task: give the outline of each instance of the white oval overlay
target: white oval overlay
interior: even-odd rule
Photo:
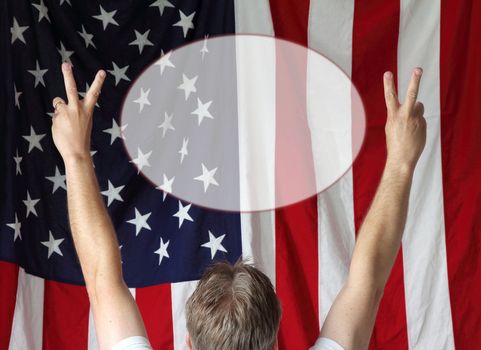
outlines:
[[[204,207],[230,211],[258,211],[278,208],[295,203],[321,192],[338,180],[351,166],[361,147],[365,131],[365,117],[363,105],[358,92],[346,74],[336,65],[318,52],[288,41],[266,36],[248,35],[230,35],[208,38],[194,42],[167,53],[143,72],[131,87],[123,105],[121,125],[128,125],[123,130],[124,143],[132,163],[159,189],[182,200]]]

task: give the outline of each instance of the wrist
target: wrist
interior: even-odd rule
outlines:
[[[91,153],[86,153],[82,154],[74,154],[66,156],[63,157],[63,160],[66,167],[77,164],[86,163],[91,163],[92,161],[90,154]]]
[[[407,162],[399,161],[398,159],[394,159],[388,156],[385,167],[385,171],[392,173],[394,173],[401,176],[412,176],[414,172],[415,166],[415,162],[414,164]]]

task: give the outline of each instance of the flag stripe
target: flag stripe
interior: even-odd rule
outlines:
[[[90,308],[89,313],[88,334],[88,350],[99,350],[99,345],[97,339],[94,321],[93,314]]]
[[[276,289],[282,304],[283,314],[279,335],[280,349],[307,348],[314,343],[319,334],[318,306],[317,211],[317,199],[315,196],[299,203],[277,210],[275,216],[276,238]],[[276,37],[293,41],[307,46],[307,29],[309,10],[309,1],[304,0],[294,3],[284,0],[270,0],[271,9]],[[276,152],[281,144],[279,132],[284,129],[280,126],[276,126]],[[277,76],[287,68],[278,65],[283,62],[277,59]],[[279,106],[281,95],[282,91],[276,91],[276,104]],[[276,153],[276,165],[281,164]],[[305,96],[305,90],[300,92],[300,96]],[[298,81],[307,81],[302,76]],[[306,71],[296,73],[306,75]],[[302,299],[302,303],[297,302]]]
[[[238,103],[240,164],[239,169],[243,170],[244,175],[259,171],[248,167],[252,163],[247,161],[245,150],[251,149],[250,154],[255,154],[259,152],[252,152],[253,142],[260,141],[271,145],[271,151],[266,154],[264,159],[274,159],[275,136],[274,130],[270,130],[270,138],[268,127],[275,125],[275,74],[275,67],[270,71],[265,68],[271,65],[257,64],[250,67],[248,71],[252,74],[257,67],[261,68],[257,73],[263,75],[266,79],[256,79],[257,82],[261,81],[265,84],[272,84],[265,87],[264,94],[272,93],[264,98],[262,108],[257,107],[254,111],[247,111],[240,106],[249,107],[253,105],[244,100],[250,96],[238,96]],[[243,258],[252,258],[252,262],[267,275],[275,287],[275,226],[275,213],[271,210],[267,211],[241,214],[242,254]],[[268,0],[235,0],[236,33],[251,33],[267,35],[274,35],[269,4]],[[237,58],[237,74],[238,82],[243,81],[248,84],[248,77],[239,73],[242,69],[242,65],[247,64],[246,60],[251,57],[272,62],[273,57],[256,57],[256,52],[248,52],[249,56],[244,55]],[[240,182],[241,194],[246,190],[248,176],[240,175]],[[274,168],[271,163],[270,171],[271,187],[274,183]],[[253,137],[257,130],[262,130],[263,138]],[[262,114],[262,118],[250,118],[253,112],[258,116]],[[237,91],[251,92],[256,93],[251,89],[241,89]],[[249,140],[240,136],[250,134]],[[269,171],[269,167],[261,166],[264,170]],[[266,149],[265,145],[257,149]],[[253,128],[252,122],[255,122],[255,128]],[[272,198],[273,203],[276,198]],[[261,51],[265,53],[265,49]]]
[[[0,349],[4,350],[8,349],[12,329],[12,325],[14,314],[17,290],[17,285],[19,270],[18,265],[12,263],[0,261],[0,303],[2,312],[0,314]]]
[[[186,326],[185,311],[185,304],[187,300],[192,293],[195,289],[197,285],[197,281],[190,281],[186,282],[175,283],[171,284],[172,300],[172,312],[171,316],[173,321],[174,328],[173,329],[173,335],[174,337],[173,342],[175,350],[188,350],[186,342],[187,330]]]
[[[455,344],[457,349],[468,349],[479,348],[481,341],[481,307],[479,289],[481,282],[481,271],[479,267],[481,244],[481,191],[480,182],[481,174],[480,147],[481,133],[481,44],[481,1],[442,0],[441,5],[440,79],[441,142],[442,152],[442,167],[444,194],[444,210],[450,290]]]
[[[18,279],[15,309],[13,320],[12,332],[10,340],[9,350],[42,350],[43,321],[44,313],[44,280],[38,277],[26,273],[24,269],[20,267],[18,275]]]
[[[305,46],[307,46],[308,38],[308,31],[307,29],[308,23],[310,0],[301,0],[294,2],[287,0],[270,0],[270,9],[272,17],[274,32],[276,37],[285,39],[296,42]]]
[[[353,167],[354,203],[355,226],[357,232],[369,207],[378,185],[386,158],[385,135],[384,130],[386,114],[382,81],[383,72],[390,69],[395,75],[397,71],[397,43],[399,28],[399,1],[388,2],[380,0],[374,0],[369,2],[357,0],[354,9],[352,79],[359,91],[364,102],[366,117],[366,132],[363,147]],[[408,345],[407,339],[405,305],[402,264],[402,255],[399,254],[388,281],[378,313],[371,342],[371,349],[387,348],[392,349],[407,349]]]
[[[354,225],[353,200],[352,172],[350,169],[345,175],[329,188],[318,195],[318,245],[319,317],[321,328],[335,298],[343,286],[347,276],[355,240]],[[311,1],[309,16],[308,33],[309,47],[319,52],[337,64],[347,75],[351,76],[352,48],[352,33],[354,6],[354,1],[335,2],[325,0],[321,1]],[[310,103],[315,103],[319,99],[309,99]]]
[[[235,12],[235,33],[246,33],[270,35],[274,35],[274,31],[270,9],[269,0],[234,0]]]
[[[440,135],[439,84],[439,40],[440,4],[439,0],[427,1],[401,0],[400,25],[398,48],[398,95],[403,102],[413,67],[420,66],[424,71],[418,98],[425,106],[425,116],[427,123],[427,139],[424,151],[416,167],[411,189],[408,215],[402,244],[403,248],[404,276],[409,348],[416,349],[454,349],[447,272],[443,206]]]
[[[89,306],[88,296],[85,287],[51,281],[45,281],[44,298],[43,339],[43,350],[52,350],[72,348],[79,349],[87,349],[88,343],[88,334]]]
[[[173,349],[173,334],[172,307],[171,284],[162,284],[156,286],[140,288],[136,289],[136,300],[144,322],[149,339],[153,349],[163,349],[168,350]]]

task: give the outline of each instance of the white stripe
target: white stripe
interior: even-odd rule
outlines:
[[[235,19],[236,33],[248,33],[269,35],[273,36],[274,34],[272,18],[271,16],[269,0],[234,0],[235,12]]]
[[[355,242],[353,199],[353,188],[352,173],[350,169],[343,177],[327,190],[318,195],[318,233],[319,315],[320,325],[322,325],[337,295],[343,286],[347,276],[351,257]],[[310,7],[308,29],[308,41],[309,47],[321,53],[334,62],[349,76],[351,75],[352,47],[352,32],[354,8],[354,0],[337,1],[329,0],[310,1]],[[314,106],[316,99],[310,98],[308,102],[308,110],[319,110],[319,107]]]
[[[97,338],[95,328],[94,320],[92,311],[90,309],[89,313],[88,332],[88,350],[99,350],[99,347]]]
[[[275,286],[275,211],[264,211],[253,213],[241,213],[242,251],[243,258],[251,258],[253,263],[267,275]],[[246,151],[254,145],[246,140],[240,136],[246,134],[248,129],[254,133],[256,129],[251,127],[253,122],[260,123],[259,127],[268,136],[265,141],[270,145],[271,154],[274,154],[275,142],[275,128],[271,128],[275,123],[275,67],[273,66],[270,71],[261,72],[266,78],[265,82],[271,84],[263,88],[272,94],[266,96],[261,118],[255,120],[248,115],[244,115],[239,125],[239,143],[240,153],[239,158],[240,164],[239,169],[245,169],[246,174],[251,174],[256,169],[247,169],[245,168],[253,163],[246,160]],[[235,0],[236,33],[251,33],[269,35],[274,34],[269,2],[268,0]],[[248,186],[247,177],[241,177],[240,190],[243,194]],[[266,170],[270,172],[268,185],[274,184],[274,166]],[[251,111],[239,110],[240,115]],[[243,81],[247,82],[248,77],[243,76]],[[239,63],[245,65],[245,60]],[[239,101],[238,106],[242,102],[247,101]],[[265,150],[266,146],[260,148]],[[265,59],[274,59],[270,57]]]
[[[409,349],[454,349],[454,343],[447,271],[443,201],[440,134],[440,80],[439,71],[440,49],[440,0],[425,1],[409,0],[401,0],[401,10],[398,49],[398,62],[399,94],[402,102],[413,67],[420,66],[424,69],[419,98],[425,105],[425,115],[428,126],[426,147],[416,168],[411,192],[409,212],[403,242],[404,276]]]
[[[15,308],[9,350],[42,350],[43,328],[44,294],[44,280],[38,277],[26,273],[23,268],[19,268],[18,283]]]
[[[186,326],[185,311],[185,304],[187,300],[192,293],[195,289],[197,285],[198,281],[190,281],[188,282],[183,282],[175,283],[171,284],[172,308],[173,329],[174,347],[175,350],[189,350],[186,343],[187,330]]]
[[[251,262],[268,276],[275,288],[276,282],[275,251],[275,213],[271,211],[256,213],[241,213],[242,245],[242,254],[244,259],[250,259]]]
[[[91,308],[89,311],[88,332],[88,350],[99,350],[99,346],[97,338],[96,333],[93,315]],[[136,289],[134,288],[129,288],[130,293],[131,293],[135,300],[136,294]]]

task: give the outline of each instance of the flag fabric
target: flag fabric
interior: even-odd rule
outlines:
[[[70,0],[3,1],[1,5],[1,125],[0,288],[0,349],[98,349],[86,292],[68,227],[64,165],[51,140],[52,97],[64,95],[59,62],[72,62],[80,94],[85,92],[97,69],[104,68],[109,75],[95,111],[91,153],[102,193],[119,238],[125,278],[140,308],[153,349],[186,349],[184,305],[206,266],[215,260],[236,261],[240,256],[249,257],[270,277],[281,299],[283,314],[279,336],[280,349],[306,349],[315,342],[327,314],[347,275],[356,234],[376,189],[386,156],[384,126],[386,118],[381,77],[385,69],[395,72],[399,94],[403,99],[411,69],[417,65],[425,69],[419,97],[424,104],[428,129],[427,144],[414,175],[408,218],[401,250],[385,290],[369,349],[471,349],[481,347],[481,307],[476,286],[481,283],[479,268],[481,192],[481,98],[481,0],[397,0],[393,1],[327,0],[312,1],[266,0],[209,1],[179,0],[85,2]],[[327,56],[349,75],[362,96],[368,120],[364,145],[351,170],[325,192],[289,207],[266,212],[234,214],[203,209],[174,198],[155,188],[141,175],[122,147],[122,131],[129,127],[119,119],[122,102],[135,78],[161,55],[191,41],[231,33],[252,33],[279,37],[305,45]]]

